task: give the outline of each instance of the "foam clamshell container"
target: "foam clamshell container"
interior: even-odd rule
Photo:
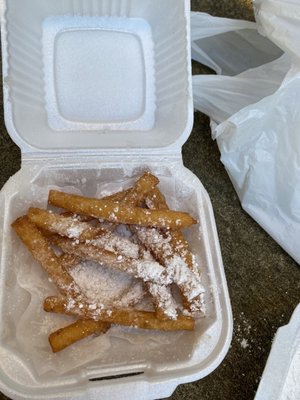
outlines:
[[[193,121],[190,50],[190,3],[183,0],[1,0],[1,23],[5,120],[8,133],[22,151],[22,163],[20,171],[8,180],[1,192],[0,212],[1,242],[0,291],[0,391],[15,399],[156,399],[170,396],[178,385],[200,379],[210,373],[220,364],[228,350],[232,332],[232,315],[212,207],[208,196],[199,179],[183,166],[181,148],[191,132]],[[206,291],[207,315],[197,321],[195,331],[175,336],[162,344],[144,341],[132,345],[123,340],[112,340],[109,351],[96,355],[92,361],[64,372],[53,370],[43,373],[32,361],[42,349],[38,347],[30,354],[20,340],[25,340],[25,331],[20,334],[18,326],[33,294],[19,285],[18,272],[23,265],[35,264],[30,254],[21,250],[21,244],[10,226],[11,222],[26,211],[29,206],[46,206],[48,187],[64,188],[69,187],[88,196],[95,196],[102,184],[109,182],[128,182],[137,178],[144,170],[150,170],[160,178],[162,190],[175,198],[174,207],[189,212],[199,220],[199,224],[189,229],[189,241],[201,267],[201,272]],[[28,276],[27,286],[34,285],[34,277]],[[78,344],[76,360],[80,359],[80,344]]]

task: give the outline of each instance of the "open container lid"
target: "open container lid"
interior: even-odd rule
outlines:
[[[193,112],[190,52],[190,15],[189,2],[184,0],[155,1],[151,0],[83,0],[79,1],[41,0],[2,0],[1,7],[5,123],[11,137],[24,153],[66,153],[70,152],[99,153],[116,151],[120,152],[167,151],[179,150],[190,134],[193,122]]]

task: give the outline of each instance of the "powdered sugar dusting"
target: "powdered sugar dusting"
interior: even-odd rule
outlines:
[[[127,238],[109,232],[101,235],[95,239],[90,241],[91,244],[97,247],[103,248],[108,251],[116,252],[124,255],[128,257],[136,259],[139,258],[139,246],[131,241]]]
[[[121,299],[115,302],[115,307],[126,308],[124,307],[132,306],[136,305],[138,302],[142,300],[145,295],[145,291],[143,282],[140,281],[136,281],[138,282],[132,284],[128,291],[123,293]]]
[[[148,247],[153,249],[154,246],[156,249],[156,253],[161,253],[165,257],[172,256],[173,252],[173,250],[170,244],[171,239],[169,235],[167,235],[163,236],[161,232],[159,232],[159,230],[155,228],[149,228],[139,227],[136,231],[137,236],[140,241]]]
[[[61,216],[57,216],[57,217],[56,221],[51,221],[51,230],[63,236],[66,236],[70,238],[78,239],[85,231],[89,231],[92,227],[86,222],[81,222],[77,216],[75,215],[76,216],[69,217]]]
[[[177,313],[177,304],[172,296],[171,290],[169,286],[167,286],[156,284],[149,284],[148,287],[149,293],[154,297],[156,304],[157,307],[161,310],[162,310],[165,315],[172,319],[176,319],[178,314]]]
[[[247,339],[243,338],[241,342],[242,343],[240,343],[242,348],[245,349],[249,346]]]
[[[85,261],[73,268],[70,272],[74,280],[82,290],[83,294],[93,303],[111,304],[112,302],[119,301],[124,293],[130,288],[135,280],[128,274],[108,267],[102,266],[94,262],[89,261]]]
[[[142,278],[145,282],[149,282],[148,281],[162,285],[168,285],[172,283],[170,276],[168,276],[166,269],[161,265],[158,262],[146,260],[133,260],[133,264],[136,268],[138,277]]]
[[[159,260],[166,267],[167,273],[172,282],[176,283],[180,288],[181,292],[188,301],[190,310],[193,313],[202,312],[200,313],[205,313],[204,297],[205,290],[202,284],[201,280],[195,260],[194,256],[192,269],[188,266],[185,260],[178,254],[174,252],[171,242],[172,240],[171,235],[167,232],[161,232],[155,228],[150,228],[140,227],[136,229],[136,234],[139,240],[149,249],[154,252]]]
[[[186,290],[184,292],[186,298],[191,301],[196,297],[205,292],[205,290],[201,282],[199,277],[194,272],[189,269],[187,265],[184,261],[180,256],[175,254],[171,258],[166,261],[166,265],[168,272],[173,279],[174,283],[181,287],[186,287]]]

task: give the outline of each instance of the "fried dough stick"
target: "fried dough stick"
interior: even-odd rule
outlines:
[[[51,348],[54,353],[58,352],[75,343],[76,342],[96,333],[98,334],[102,333],[103,334],[107,332],[111,325],[109,323],[105,322],[90,320],[82,320],[80,319],[72,324],[62,328],[54,332],[49,335],[49,341]]]
[[[191,252],[190,252],[188,243],[183,234],[179,229],[175,229],[170,231],[171,241],[174,252],[178,253],[182,257],[189,267],[191,269],[193,269],[193,258]],[[168,205],[166,201],[165,197],[157,187],[156,187],[147,195],[146,200],[146,204],[149,209],[165,210],[169,209]]]
[[[79,341],[91,335],[96,334],[104,334],[110,328],[110,324],[105,322],[98,322],[91,320],[78,319],[75,323],[64,327],[50,334],[48,339],[53,352],[55,353],[64,349],[78,341]],[[130,293],[133,288],[138,283],[135,283],[123,294],[120,300],[120,305],[125,299],[125,304],[131,307],[137,304],[142,298],[146,294],[143,290],[139,296],[134,296]],[[72,268],[70,263],[69,268]]]
[[[146,172],[138,179],[133,188],[132,187],[122,191],[103,197],[102,196],[102,200],[105,200],[113,202],[118,203],[125,200],[128,204],[129,203],[134,201],[137,205],[144,201],[147,194],[151,192],[159,182],[159,179],[149,172]],[[76,214],[79,221],[85,222],[89,222],[95,219],[86,215],[81,214],[81,215]],[[60,215],[69,216],[74,217],[74,212],[66,211]]]
[[[79,288],[69,273],[65,269],[79,260],[74,256],[64,255],[57,257],[51,248],[48,241],[28,218],[25,216],[16,220],[12,225],[13,228],[36,260],[40,262],[43,268],[48,274],[50,278],[57,287],[61,294],[76,298],[85,299]],[[91,330],[91,324],[79,320],[73,324],[54,333],[49,341],[53,352],[59,351],[78,340],[87,336]],[[96,331],[95,328],[92,333],[106,332],[110,325],[106,323],[98,323]]]
[[[77,243],[69,239],[56,236],[51,238],[52,242],[63,250],[64,253],[71,254],[83,259],[95,261],[103,265],[103,264],[108,265],[121,271],[127,272],[131,274],[137,279],[141,279],[145,282],[149,281],[154,283],[165,284],[170,284],[171,280],[169,277],[165,268],[155,261],[140,260],[127,257],[96,247],[90,244],[82,243]]]
[[[169,319],[165,320],[159,320],[154,312],[139,311],[132,309],[114,309],[106,310],[94,308],[94,304],[85,304],[79,303],[73,300],[69,301],[67,299],[55,297],[47,297],[44,302],[44,310],[47,312],[51,312],[75,316],[83,319],[106,322],[112,324],[116,324],[146,329],[167,331],[186,330],[194,330],[195,322],[193,318],[183,316],[179,316],[176,320]]]
[[[155,176],[149,172],[145,172],[136,182],[129,192],[125,194],[125,195],[120,201],[121,203],[136,207],[138,207],[144,202],[146,197],[159,183],[159,179]]]
[[[103,200],[111,201],[117,203],[123,200],[125,196],[126,196],[131,192],[132,188],[131,188],[100,198]],[[71,211],[65,211],[60,214],[61,215],[67,217],[72,217],[72,218],[76,217],[77,220],[81,222],[88,222],[95,221],[95,218],[87,215],[81,214],[76,214]]]
[[[203,305],[203,300],[204,290],[200,276],[197,272],[190,269],[182,258],[176,253],[174,253],[170,242],[169,232],[165,233],[161,232],[154,228],[138,227],[136,231],[137,236],[144,245],[154,254],[154,258],[160,261],[161,264],[165,266],[168,274],[172,280],[179,288],[183,298],[184,305],[187,305],[189,311],[193,313],[198,312],[204,312]]]
[[[88,243],[98,248],[98,247],[109,251],[115,251],[119,255],[123,255],[128,257],[139,258],[139,246],[128,239],[115,234],[110,231],[103,228],[97,228],[85,222],[78,221],[72,217],[68,217],[45,210],[36,208],[29,208],[28,213],[28,217],[37,227],[55,234]]]
[[[48,200],[50,204],[71,211],[75,213],[89,215],[95,218],[102,218],[111,222],[140,225],[145,226],[150,226],[166,228],[172,228],[187,227],[198,222],[188,214],[183,212],[168,210],[151,210],[138,207],[130,207],[110,201],[101,199],[89,198],[81,196],[69,194],[53,190],[50,190]]]
[[[39,261],[43,268],[48,274],[49,277],[54,283],[61,294],[75,298],[84,298],[79,287],[68,272],[63,268],[61,260],[59,257],[58,258],[51,248],[49,242],[32,222],[30,222],[27,216],[19,217],[15,222],[12,223],[12,227],[36,260]]]
[[[158,178],[149,172],[147,171],[137,180],[133,187],[102,198],[102,200],[106,200],[116,202],[121,202],[137,206],[145,200],[146,195],[152,191],[156,186],[159,182]]]
[[[80,235],[80,241],[82,235],[83,239],[93,237],[100,233],[99,228],[94,228],[87,224],[79,223],[77,229],[72,219],[64,220],[62,216],[47,213],[47,211],[35,209],[29,209],[29,217],[41,228],[46,228],[53,232],[70,237],[70,233]],[[137,206],[145,200],[145,196],[151,192],[159,182],[158,178],[149,173],[145,173],[136,183],[133,188],[124,192],[120,192],[109,197],[112,201],[119,201],[130,206]],[[170,288],[160,284],[147,283],[149,293],[152,295],[158,314],[161,318],[176,318],[177,314],[176,305],[172,297]],[[134,245],[128,246],[128,243],[122,243],[127,240],[116,237],[111,233],[102,233],[101,238],[99,237],[98,241],[91,244],[105,248],[105,242],[116,245],[115,250],[121,254],[124,254],[123,249],[133,249]]]
[[[38,228],[49,231],[49,232],[56,233],[62,236],[66,236],[70,238],[79,239],[83,241],[92,239],[101,234],[105,231],[101,228],[95,227],[91,225],[87,222],[82,222],[78,220],[75,216],[66,216],[54,213],[47,210],[36,208],[30,207],[28,211],[28,217],[31,222],[35,224]]]
[[[112,202],[117,203],[121,202],[137,206],[145,200],[147,194],[149,194],[156,186],[159,182],[159,179],[149,172],[145,172],[137,181],[133,187],[101,198],[103,200]],[[66,217],[74,218],[68,221],[71,229],[73,225],[77,222],[88,222],[93,220],[93,218],[83,214],[79,215],[74,213],[70,211],[67,211],[59,215]],[[82,224],[81,228],[83,233],[82,240],[90,239],[90,232],[91,225],[87,225]],[[35,211],[39,209],[32,208],[32,215],[30,215],[32,222],[39,224],[41,223],[40,215],[36,214]],[[70,237],[70,236],[64,233],[61,233],[62,235]],[[66,221],[62,229],[66,228]],[[53,220],[48,220],[54,223],[57,221]],[[87,231],[87,236],[85,239],[85,231]],[[36,217],[36,221],[32,220]],[[93,237],[93,233],[91,236]]]
[[[152,298],[158,319],[165,319],[167,318],[176,319],[177,315],[177,305],[172,295],[170,287],[168,286],[150,282],[146,282],[146,285],[148,292]],[[150,193],[155,190],[157,185],[160,181],[155,176],[148,172],[139,179],[129,193],[128,192],[121,201],[120,200],[121,204],[127,205],[131,207],[139,207],[145,200]],[[134,226],[131,226],[131,230],[134,234],[135,231]],[[143,247],[144,248],[143,244],[140,243]]]
[[[185,275],[185,279],[178,278],[176,272],[174,281],[178,286],[182,296],[183,304],[184,308],[190,312],[195,312],[202,311],[202,303],[203,289],[201,284],[199,275],[194,271],[193,258],[187,242],[182,233],[179,229],[172,229],[164,233],[157,229],[151,228],[141,228],[137,227],[136,232],[139,239],[162,265],[170,266],[179,270]],[[158,188],[154,188],[152,192],[146,197],[146,203],[149,208],[154,209],[167,210],[168,206],[165,198]],[[174,266],[177,262],[178,267]],[[174,257],[177,253],[178,257]]]

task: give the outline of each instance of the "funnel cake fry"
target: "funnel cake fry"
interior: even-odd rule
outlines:
[[[165,266],[168,274],[172,280],[179,288],[183,298],[185,308],[191,312],[203,312],[203,293],[204,291],[199,274],[188,266],[182,257],[177,253],[173,251],[172,244],[171,231],[163,232],[154,228],[136,227],[136,234],[138,238],[153,255],[155,259],[159,261],[160,264]]]
[[[172,228],[187,227],[197,223],[188,213],[169,210],[151,210],[138,207],[129,207],[124,205],[101,199],[89,198],[81,196],[69,194],[53,190],[50,190],[48,199],[49,204],[77,213],[82,214],[89,215],[95,218],[102,218],[111,222],[147,226],[151,226],[165,228]]]
[[[187,285],[191,285],[191,282],[187,282],[187,280],[195,280],[199,278],[198,276],[194,276],[196,273],[194,267],[193,257],[189,249],[189,245],[182,232],[178,229],[171,229],[164,235],[168,237],[163,238],[162,233],[157,230],[156,235],[159,239],[160,236],[161,249],[153,240],[153,233],[152,236],[150,228],[148,231],[148,235],[145,235],[146,231],[144,229],[144,235],[139,235],[144,237],[145,245],[154,255],[155,258],[163,265],[168,264],[168,260],[175,254],[179,254],[177,260],[180,261],[182,269],[190,268],[186,275],[191,278],[186,280],[181,282],[177,279],[177,283],[182,296],[183,304],[184,308],[190,312],[194,312],[201,311],[202,305],[202,291],[194,294],[196,295],[192,297]],[[169,209],[167,202],[164,196],[156,186],[147,196],[146,201],[147,206],[151,209],[165,210]],[[141,241],[143,240],[140,236]]]
[[[66,216],[54,213],[47,210],[36,208],[31,207],[28,211],[28,217],[31,222],[35,224],[38,228],[52,232],[64,236],[71,238],[83,240],[90,240],[103,233],[105,231],[101,228],[97,228],[86,222],[82,222],[75,216]]]
[[[167,319],[169,318],[176,319],[177,315],[177,306],[172,296],[171,290],[168,286],[150,282],[146,282],[146,287],[149,293],[152,298],[153,304],[155,308],[157,317],[160,319]],[[122,199],[121,203],[127,205],[131,207],[138,207],[142,205],[145,201],[147,196],[154,190],[159,182],[159,179],[153,175],[149,172],[147,172],[142,175],[135,184],[129,193]],[[131,225],[131,230],[134,234],[135,227]]]
[[[138,207],[144,202],[146,197],[156,186],[159,182],[158,178],[149,172],[145,172],[136,182],[132,189],[128,192],[120,202],[134,207]]]
[[[190,252],[188,243],[183,234],[179,229],[170,230],[171,241],[174,252],[176,252],[182,257],[189,267],[191,269],[193,269],[193,258],[191,252]],[[168,210],[169,208],[165,197],[157,187],[156,187],[147,195],[146,199],[146,203],[150,210],[151,209],[164,210]]]
[[[100,321],[78,319],[77,321],[50,334],[48,339],[51,347],[54,353],[60,351],[77,342],[91,335],[96,334],[103,334],[112,326],[108,323]],[[131,307],[137,304],[145,295],[145,291],[141,292],[141,296],[134,297],[131,293],[134,286],[138,283],[133,283],[122,295],[119,303],[123,305],[124,301],[126,305]]]
[[[93,334],[104,334],[110,328],[110,324],[105,322],[100,321],[88,320],[80,320],[80,319],[75,322],[54,332],[49,335],[49,343],[54,354],[64,349],[78,341],[83,339]]]
[[[135,182],[134,186],[130,188],[102,198],[102,200],[107,200],[119,203],[120,202],[133,206],[138,206],[144,201],[146,197],[156,186],[159,182],[159,179],[148,171],[147,171]]]
[[[45,238],[35,225],[29,220],[27,216],[24,216],[17,219],[12,225],[12,227],[36,260],[40,262],[44,270],[48,273],[49,277],[54,283],[61,294],[71,296],[75,298],[82,297],[81,291],[79,287],[68,272],[63,267],[60,258],[56,256],[53,250],[51,249],[49,241]]]
[[[128,239],[113,233],[107,229],[95,227],[85,222],[81,222],[76,219],[76,217],[68,217],[45,210],[36,208],[30,208],[28,212],[28,217],[37,227],[55,234],[88,243],[94,246],[110,251],[112,251],[125,256],[137,258],[139,257],[139,247]]]
[[[142,260],[129,258],[104,249],[98,248],[90,244],[82,243],[77,243],[66,238],[56,236],[51,239],[53,243],[62,249],[65,253],[74,255],[79,257],[79,258],[98,262],[103,265],[108,265],[121,271],[130,273],[136,278],[141,279],[145,282],[149,281],[160,284],[170,284],[171,280],[168,276],[165,268],[155,261]]]
[[[91,319],[95,321],[103,321],[108,323],[128,326],[145,329],[168,331],[187,330],[194,330],[195,322],[193,318],[184,316],[180,316],[175,320],[169,319],[163,320],[159,320],[154,312],[140,311],[132,309],[109,309],[95,308],[96,304],[81,303],[71,299],[60,298],[56,297],[47,297],[44,302],[44,310],[47,312],[51,312],[75,316],[84,319]]]

